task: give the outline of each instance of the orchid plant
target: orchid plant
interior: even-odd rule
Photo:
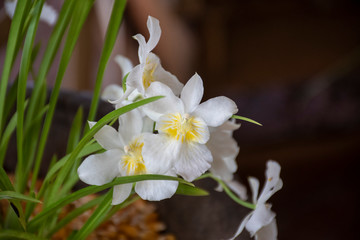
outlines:
[[[147,23],[150,36],[148,41],[140,34],[133,36],[139,45],[139,64],[135,66],[126,57],[118,55],[115,59],[123,73],[123,84],[106,86],[101,98],[114,105],[114,110],[95,122],[103,76],[121,23],[126,0],[115,0],[105,39],[88,118],[88,126],[82,126],[83,111],[80,107],[75,117],[69,136],[67,154],[60,158],[54,156],[40,188],[35,188],[44,154],[63,77],[84,22],[95,0],[65,0],[59,14],[43,0],[6,0],[4,8],[12,20],[1,79],[0,94],[0,198],[10,202],[6,216],[2,216],[0,224],[0,239],[38,239],[49,238],[61,228],[90,208],[97,206],[93,214],[79,230],[71,235],[69,239],[84,239],[110,216],[139,197],[145,200],[158,201],[180,194],[195,196],[208,195],[207,191],[196,187],[193,182],[199,179],[210,178],[219,183],[216,190],[223,191],[237,203],[251,210],[240,225],[232,240],[246,228],[255,239],[270,240],[277,239],[275,215],[267,201],[277,191],[282,187],[279,164],[274,161],[267,162],[266,181],[263,191],[258,198],[259,181],[254,178],[248,178],[253,195],[251,203],[247,201],[246,187],[233,179],[237,168],[236,158],[240,150],[232,135],[240,126],[235,119],[260,124],[248,118],[236,115],[238,110],[235,102],[223,95],[202,102],[204,87],[202,78],[196,72],[184,85],[172,74],[163,68],[159,57],[152,52],[162,35],[159,20],[149,16]],[[39,20],[55,26],[38,69],[34,69],[33,64],[40,46],[34,43]],[[16,132],[17,164],[13,183],[3,167],[10,138]],[[62,207],[80,198],[107,189],[107,193],[93,200],[64,219],[59,219]],[[55,83],[49,101],[46,100],[46,76],[58,51],[61,57]],[[21,59],[18,75],[13,83],[9,84],[10,74],[14,69],[14,61],[19,51]],[[31,77],[35,80],[32,93],[26,97],[27,80]],[[73,187],[79,179],[90,186],[74,191]],[[36,215],[34,210],[39,203],[43,209]],[[63,50],[58,46],[64,41]],[[112,126],[117,121],[117,130]]]

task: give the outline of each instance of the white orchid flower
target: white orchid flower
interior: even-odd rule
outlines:
[[[49,25],[52,26],[54,25],[57,19],[58,15],[56,10],[51,6],[46,3],[44,3],[40,17],[40,19]],[[13,18],[15,11],[16,6],[17,4],[17,0],[6,0],[4,3],[5,11],[7,15],[11,18]]]
[[[108,101],[111,103],[115,104],[115,107],[118,108],[121,106],[124,106],[125,99],[124,92],[123,88],[120,85],[116,84],[111,84],[107,86],[106,86],[102,93],[101,97],[104,101]],[[122,80],[124,80],[125,76],[133,69],[133,65],[131,61],[131,60],[124,56],[120,55],[116,55],[114,60],[119,66],[122,72]],[[127,101],[128,100],[132,102],[140,96],[140,94],[136,89],[130,93],[127,97]]]
[[[122,72],[122,79],[133,69],[133,65],[130,59],[124,56],[120,55],[116,55],[114,60],[119,66]]]
[[[232,136],[233,131],[238,129],[241,124],[237,124],[233,121],[227,121],[219,127],[213,128],[209,128],[211,134],[209,140],[206,144],[210,150],[213,156],[214,160],[210,169],[210,171],[217,177],[225,181],[232,181],[234,172],[236,172],[237,168],[236,158],[239,152],[239,147],[236,141]]]
[[[126,98],[135,88],[140,94],[144,95],[147,88],[154,82],[161,82],[168,86],[173,91],[175,95],[179,95],[182,89],[183,85],[177,78],[177,77],[165,70],[161,65],[160,60],[158,56],[151,52],[155,47],[159,41],[161,34],[161,30],[158,19],[153,17],[149,16],[147,21],[147,25],[149,32],[150,36],[148,42],[146,42],[144,36],[140,34],[135,35],[134,38],[138,41],[139,45],[138,55],[140,64],[135,67],[129,74],[127,80],[127,90],[125,96]]]
[[[152,166],[153,162],[147,162],[141,151],[144,145],[143,136],[141,133],[143,126],[143,120],[140,112],[135,109],[123,115],[119,119],[119,127],[118,131],[109,126],[105,126],[96,133],[94,137],[101,146],[106,150],[104,153],[91,155],[84,160],[78,169],[79,178],[84,182],[91,185],[102,185],[110,182],[116,177],[150,173],[155,174],[159,174],[176,176],[171,170],[156,166]],[[178,181],[149,181],[136,182],[135,187],[135,192],[142,198],[146,200],[156,201],[171,197],[177,191]],[[119,204],[129,197],[133,186],[131,183],[114,186],[112,205]],[[90,122],[90,126],[94,126],[95,122]]]
[[[111,84],[107,86],[106,86],[102,93],[101,98],[102,100],[107,101],[114,101],[123,97],[124,93],[123,88],[120,86],[116,84]]]
[[[277,238],[276,214],[271,210],[271,205],[266,202],[273,194],[282,188],[283,183],[280,177],[280,173],[281,167],[277,162],[271,160],[267,162],[266,181],[265,185],[258,199],[259,182],[258,179],[251,177],[249,178],[249,182],[253,195],[253,202],[256,206],[255,210],[249,213],[243,220],[238,229],[236,233],[231,239],[235,239],[243,230],[245,227],[249,232],[252,238],[255,236],[255,240],[276,240]]]
[[[147,139],[148,143],[143,150],[146,155],[154,161],[160,162],[160,165],[174,165],[176,173],[180,175],[187,181],[191,181],[198,177],[210,168],[213,158],[210,151],[205,144],[209,141],[210,133],[208,127],[216,127],[221,125],[231,117],[237,110],[236,104],[230,99],[222,96],[210,99],[205,102],[200,104],[204,90],[202,81],[199,75],[195,74],[187,83],[182,90],[180,98],[176,97],[169,87],[159,82],[154,82],[146,91],[147,97],[161,95],[166,97],[155,102],[148,104],[143,107],[144,111],[150,118],[156,122],[156,126],[159,134],[153,135]]]
[[[246,187],[239,182],[233,179],[234,174],[237,170],[238,167],[236,162],[236,158],[239,152],[239,147],[237,143],[233,137],[233,131],[238,129],[241,125],[235,123],[235,118],[226,122],[220,126],[215,128],[211,127],[209,128],[210,132],[210,138],[206,145],[211,152],[213,157],[213,161],[211,165],[210,171],[215,177],[219,178],[225,182],[229,186],[231,190],[235,192],[241,199],[246,200],[247,198],[247,192]],[[215,190],[220,191],[224,191],[220,183]]]

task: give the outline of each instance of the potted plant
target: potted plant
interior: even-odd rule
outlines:
[[[158,201],[170,198],[175,195],[201,196],[208,195],[207,191],[196,186],[196,181],[208,178],[218,183],[217,189],[226,193],[235,203],[252,210],[244,218],[233,238],[237,237],[245,227],[256,239],[277,239],[275,216],[267,202],[270,196],[282,187],[279,164],[270,160],[267,165],[266,180],[262,193],[258,195],[259,181],[253,177],[248,180],[253,194],[252,201],[247,201],[245,187],[232,179],[237,167],[235,159],[239,149],[231,134],[239,127],[235,119],[257,123],[250,119],[236,115],[237,107],[231,99],[221,96],[201,102],[204,90],[202,78],[195,73],[185,85],[162,67],[158,56],[151,52],[159,40],[161,33],[159,21],[149,16],[147,23],[150,35],[148,41],[140,34],[133,36],[139,43],[139,64],[133,68],[124,57],[117,57],[124,73],[122,86],[109,86],[101,96],[112,104],[114,109],[108,112],[95,122],[103,76],[121,23],[126,0],[115,0],[109,22],[96,78],[96,82],[85,124],[83,120],[84,111],[81,107],[76,112],[66,144],[66,153],[62,156],[53,155],[39,188],[37,188],[40,169],[47,149],[51,143],[50,130],[54,126],[55,110],[58,103],[62,80],[84,22],[94,2],[90,0],[77,1],[65,0],[58,16],[43,0],[6,1],[6,8],[12,18],[0,87],[0,191],[0,198],[9,201],[8,209],[2,218],[0,238],[41,239],[53,237],[60,229],[86,210],[96,207],[92,214],[80,228],[69,235],[68,239],[84,239],[112,215],[139,198],[150,201]],[[38,46],[35,41],[38,24],[41,19],[55,25],[38,70],[32,67],[37,54]],[[14,181],[11,181],[3,166],[12,134],[16,135],[16,163]],[[61,55],[54,86],[48,99],[46,77],[58,51]],[[67,205],[84,197],[106,190],[104,194],[99,195],[67,215],[60,217]],[[19,52],[21,60],[18,74],[12,86],[8,84],[14,61]],[[33,90],[27,95],[27,80],[31,74],[35,80]],[[79,180],[89,185],[80,189],[74,188]],[[183,217],[192,218],[185,213]]]

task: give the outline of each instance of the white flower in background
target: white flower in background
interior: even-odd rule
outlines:
[[[117,84],[111,84],[106,87],[105,88],[101,96],[101,97],[104,101],[108,101],[115,104],[117,109],[122,104],[118,105],[124,100],[125,100],[124,95],[124,91],[122,87]],[[127,58],[124,56],[120,55],[116,55],[114,60],[119,66],[121,70],[122,74],[122,81],[124,81],[125,76],[133,69],[133,65],[131,61]],[[140,95],[138,91],[136,90],[135,90],[127,97],[129,101],[133,101],[135,99]]]
[[[114,60],[119,66],[122,72],[122,79],[133,69],[133,65],[130,59],[124,56],[120,55],[116,55]]]
[[[237,110],[236,104],[230,99],[222,96],[210,99],[200,104],[204,90],[202,81],[199,75],[195,74],[187,83],[182,90],[180,98],[176,97],[169,87],[159,82],[152,83],[145,93],[148,97],[161,95],[166,97],[153,103],[148,104],[143,107],[144,112],[153,120],[157,123],[156,127],[159,133],[148,138],[143,150],[147,157],[159,162],[159,166],[169,166],[174,165],[176,173],[180,175],[187,181],[191,181],[198,177],[210,168],[213,158],[210,151],[205,144],[209,139],[210,135],[208,127],[216,127],[221,125],[231,117]]]
[[[174,93],[174,94],[178,96],[182,89],[183,85],[174,75],[163,69],[161,65],[159,57],[151,52],[155,47],[160,39],[161,31],[160,27],[159,22],[156,18],[149,16],[147,21],[147,25],[149,32],[150,36],[148,42],[146,42],[144,36],[140,34],[135,35],[134,38],[138,41],[139,45],[138,55],[140,64],[138,65],[130,72],[126,82],[127,88],[126,92],[125,97],[136,88],[143,96],[147,88],[154,82],[161,82],[168,86]]]
[[[266,182],[264,187],[258,199],[259,182],[258,179],[252,177],[248,179],[253,195],[252,201],[256,206],[255,210],[251,212],[244,219],[240,225],[236,233],[232,239],[235,239],[243,230],[245,228],[249,231],[250,235],[257,240],[277,240],[277,228],[276,224],[275,213],[271,211],[271,205],[266,202],[273,194],[282,188],[283,183],[280,177],[280,173],[281,167],[277,162],[271,160],[267,162],[266,178]]]
[[[116,84],[111,84],[107,86],[106,86],[104,90],[103,91],[101,96],[102,100],[107,101],[114,101],[123,97],[124,93],[123,88],[120,86]]]
[[[237,143],[233,137],[233,131],[238,129],[241,125],[235,123],[235,118],[226,122],[218,127],[210,127],[210,138],[206,145],[211,152],[213,157],[213,161],[211,165],[210,171],[215,177],[219,178],[225,182],[240,198],[244,200],[247,198],[246,187],[237,181],[233,180],[233,176],[236,171],[238,167],[236,162],[236,158],[239,152],[239,147]],[[220,183],[216,189],[216,191],[221,191],[223,190]]]
[[[44,3],[40,17],[40,20],[44,21],[46,23],[51,26],[54,25],[57,19],[58,15],[56,10],[51,6],[46,3]],[[5,0],[4,4],[5,10],[5,11],[10,18],[13,18],[14,15],[17,2],[17,0]]]
[[[79,178],[84,182],[91,185],[102,185],[110,182],[116,177],[150,173],[175,176],[170,169],[166,169],[161,166],[153,166],[156,162],[147,162],[145,157],[142,153],[144,143],[143,139],[146,134],[140,134],[143,127],[143,120],[140,112],[135,109],[119,117],[119,127],[118,132],[113,128],[109,126],[105,126],[96,133],[94,137],[97,141],[106,151],[103,153],[91,155],[84,160],[78,169]],[[177,191],[178,181],[169,181],[157,180],[152,181],[142,181],[135,184],[135,192],[142,198],[146,200],[156,201],[171,197]],[[112,205],[119,204],[129,197],[133,186],[131,183],[114,186]],[[90,124],[91,128],[95,123],[91,122]]]

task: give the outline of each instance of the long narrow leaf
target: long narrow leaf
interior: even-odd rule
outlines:
[[[90,140],[96,133],[98,131],[105,125],[113,120],[117,118],[121,115],[136,108],[162,98],[162,96],[157,96],[145,99],[139,101],[125,106],[115,110],[109,113],[99,120],[91,129],[82,139],[74,150],[65,164],[58,175],[52,188],[52,192],[51,196],[55,197],[57,192],[60,188],[64,181],[67,174],[70,170],[78,156],[78,155],[82,149]]]
[[[102,82],[106,67],[107,64],[114,46],[123,16],[124,11],[126,3],[126,0],[115,0],[113,5],[112,12],[109,22],[106,34],[102,52],[99,63],[99,66],[96,79],[95,86],[93,93],[93,96],[89,113],[88,120],[93,121],[95,117],[98,105],[98,104]]]
[[[38,198],[41,198],[43,196],[44,192],[47,188],[49,181],[55,177],[57,175],[55,175],[63,166],[70,156],[70,154],[68,154],[53,165],[53,166],[48,172],[44,180],[41,188],[40,189],[38,196]],[[84,147],[82,151],[80,153],[78,157],[81,158],[90,154],[97,152],[103,148],[98,144],[96,143],[94,144],[90,144]]]
[[[17,152],[18,154],[16,172],[16,187],[18,192],[24,192],[27,179],[23,177],[28,175],[25,171],[25,167],[23,151],[24,132],[23,130],[25,105],[26,85],[32,59],[32,52],[33,44],[35,37],[42,7],[44,0],[38,2],[34,10],[34,17],[32,17],[26,36],[23,50],[22,55],[20,67],[18,88],[17,95],[17,110],[18,114],[17,125]]]
[[[232,118],[241,120],[249,122],[257,125],[261,126],[263,125],[259,123],[254,120],[253,120],[249,118],[243,117],[244,116],[233,115]]]
[[[206,196],[210,194],[206,191],[206,190],[192,186],[186,185],[188,184],[179,183],[179,185],[177,189],[176,194],[191,196]]]
[[[29,240],[44,240],[46,239],[37,236],[33,234],[25,232],[15,231],[16,230],[1,229],[0,234],[0,239],[8,240],[11,239]]]
[[[180,183],[188,184],[193,187],[193,185],[180,178],[170,176],[150,174],[140,175],[131,176],[119,177],[107,184],[100,186],[90,186],[79,190],[58,200],[50,205],[30,221],[28,227],[30,231],[35,231],[38,226],[49,216],[56,212],[57,210],[70,203],[87,195],[93,194],[114,186],[119,184],[134,183],[139,181],[154,180],[168,180],[177,181]]]
[[[73,7],[76,1],[72,0],[65,0],[61,10],[56,24],[51,35],[40,66],[38,76],[35,82],[34,88],[31,95],[29,107],[27,117],[25,122],[29,124],[35,114],[36,109],[38,106],[39,99],[45,82],[45,78],[52,64],[59,47],[69,23],[73,9]]]
[[[82,240],[86,238],[89,234],[99,226],[106,217],[107,213],[111,210],[112,206],[111,204],[112,200],[113,190],[111,189],[105,196],[101,203],[99,205],[82,227],[71,239],[78,240]]]
[[[14,199],[26,201],[31,202],[40,203],[42,202],[38,200],[29,196],[27,196],[23,194],[13,191],[1,191],[0,194],[0,199]]]
[[[83,108],[81,107],[80,106],[75,116],[70,130],[67,147],[66,152],[66,153],[70,153],[75,147],[78,143],[80,138],[82,126],[83,118]]]
[[[0,140],[0,166],[3,166],[4,159],[6,154],[8,144],[11,136],[15,130],[17,123],[17,112],[15,112],[8,123],[4,131],[4,133],[1,139]]]
[[[10,29],[6,51],[6,55],[5,60],[3,66],[3,70],[0,83],[0,138],[1,138],[3,126],[3,121],[6,121],[3,118],[4,107],[5,103],[4,101],[5,99],[7,86],[9,79],[13,62],[16,56],[16,44],[20,35],[21,31],[20,30],[22,26],[23,20],[25,14],[24,14],[26,7],[26,0],[19,0],[17,4],[12,22]]]
[[[31,186],[31,190],[33,190],[35,186],[36,181],[40,167],[42,158],[47,140],[55,109],[58,97],[60,91],[61,83],[72,54],[79,35],[83,25],[93,3],[93,0],[86,0],[84,1],[76,1],[76,5],[66,41],[63,52],[60,62],[59,67],[54,87],[50,98],[49,109],[44,122],[43,129],[39,143],[37,155],[35,160],[35,164],[33,172],[33,176]]]
[[[27,229],[26,228],[25,216],[21,205],[19,201],[20,200],[13,199],[9,199],[11,208],[16,214],[17,219],[21,225],[23,229]],[[3,191],[14,191],[14,188],[3,167],[0,167],[0,189]]]
[[[78,207],[72,211],[57,223],[56,226],[47,233],[48,237],[50,237],[57,232],[62,228],[72,221],[74,219],[83,213],[97,205],[105,198],[100,196],[86,203],[79,207]]]

